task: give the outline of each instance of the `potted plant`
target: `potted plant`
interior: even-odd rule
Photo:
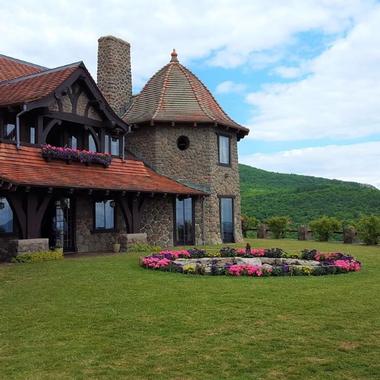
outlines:
[[[115,253],[119,253],[121,248],[121,245],[119,240],[119,236],[118,235],[115,239],[113,246],[113,252]]]

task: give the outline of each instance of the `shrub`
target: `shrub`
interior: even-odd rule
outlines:
[[[337,219],[333,217],[324,216],[320,218],[310,222],[310,226],[313,232],[313,233],[319,241],[328,241],[331,237],[335,231],[341,228],[341,223]]]
[[[243,237],[246,238],[248,230],[254,229],[256,228],[258,224],[258,220],[254,217],[252,216],[242,215],[241,220],[242,225],[242,229]]]
[[[53,251],[38,252],[32,253],[26,253],[20,254],[13,258],[11,262],[20,263],[34,263],[38,262],[63,259],[63,254],[62,250],[55,250]]]
[[[267,220],[267,224],[274,238],[277,239],[283,238],[285,237],[286,229],[289,223],[289,221],[288,217],[282,216],[274,216]]]
[[[379,243],[380,235],[380,216],[371,215],[369,216],[365,216],[361,217],[357,224],[359,238],[367,245],[375,245]]]
[[[151,253],[157,252],[157,253],[161,251],[162,250],[161,247],[157,246],[150,245],[146,243],[135,243],[128,246],[128,251],[133,252],[139,252],[146,253],[153,252]]]

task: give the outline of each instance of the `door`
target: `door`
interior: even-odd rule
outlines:
[[[194,227],[193,198],[176,198],[175,211],[175,245],[194,245]]]
[[[55,202],[55,210],[53,220],[53,231],[55,235],[55,247],[63,247],[64,252],[75,252],[75,241],[74,218],[74,202],[72,198],[61,198]]]
[[[234,242],[234,222],[233,217],[234,213],[233,208],[233,198],[229,197],[221,197],[220,200],[220,219],[221,231],[222,239],[223,243],[229,243]]]

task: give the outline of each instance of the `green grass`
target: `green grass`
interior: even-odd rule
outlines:
[[[273,247],[278,246],[288,251],[298,251],[306,247],[315,247],[325,251],[343,250],[357,257],[364,264],[361,272],[335,276],[311,277],[246,278],[195,276],[145,270],[138,266],[138,254],[96,257],[32,264],[4,265],[0,267],[0,377],[6,379],[112,379],[116,378],[157,379],[380,379],[379,359],[380,355],[380,248],[311,242],[255,240],[253,246]]]

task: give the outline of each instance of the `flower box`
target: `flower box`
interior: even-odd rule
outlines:
[[[98,164],[107,167],[111,164],[112,158],[111,154],[93,152],[84,150],[76,150],[71,148],[65,147],[57,147],[49,145],[44,145],[42,148],[42,156],[46,161],[57,160],[62,160],[67,162],[65,163],[78,162],[83,163],[87,165],[94,164]]]

